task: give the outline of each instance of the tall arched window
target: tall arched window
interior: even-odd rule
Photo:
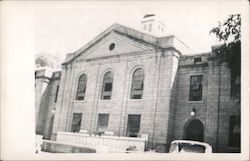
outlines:
[[[112,72],[108,71],[110,72],[108,72],[104,75],[102,88],[101,99],[107,100],[111,99],[112,92],[113,76]]]
[[[77,92],[76,96],[76,100],[84,100],[85,96],[86,87],[87,81],[87,76],[84,74],[80,76],[78,82]]]
[[[142,68],[138,68],[138,70],[137,68],[133,74],[132,83],[131,90],[131,94],[130,98],[133,99],[141,99],[143,94],[144,84],[144,70]]]

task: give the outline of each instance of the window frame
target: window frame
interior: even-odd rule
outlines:
[[[140,133],[141,127],[141,121],[142,115],[140,114],[128,114],[127,117],[127,126],[126,135],[127,137],[138,137]],[[136,128],[131,126],[135,125],[133,124],[129,124],[134,121],[135,121],[135,118],[138,117],[138,122],[139,120],[138,125],[138,131],[136,135],[136,136],[135,135],[131,135],[131,131],[128,130],[131,130],[131,128]]]
[[[75,132],[73,133],[78,132],[79,132],[81,128],[82,120],[82,115],[83,117],[82,113],[73,113],[72,121],[71,126],[71,132]],[[74,124],[74,121],[77,119],[79,119],[79,123],[78,124]],[[79,127],[78,131],[77,129],[76,131],[76,127]],[[78,114],[78,118],[76,118],[77,116]]]
[[[81,101],[85,100],[86,96],[87,83],[88,79],[86,74],[84,73],[82,74],[78,77],[76,92],[75,100],[80,101]],[[79,88],[83,86],[83,92],[81,91],[82,89]],[[81,78],[84,80],[80,80]],[[83,82],[81,83],[80,81],[81,81]]]
[[[144,83],[145,79],[145,72],[143,68],[141,67],[139,67],[135,69],[132,74],[131,84],[130,95],[130,99],[133,100],[138,100],[143,99],[143,95],[145,87]],[[138,70],[139,71],[139,70],[143,71],[141,73],[143,74],[139,75],[139,73],[136,78],[135,75]],[[138,85],[141,86],[140,89],[137,89]],[[136,98],[136,97],[140,95],[140,97]]]
[[[194,63],[201,63],[202,61],[202,57],[194,57],[193,61],[194,59]]]
[[[111,114],[107,113],[100,113],[98,114],[97,125],[97,131],[100,132],[104,132],[108,129],[109,123],[109,115]],[[108,117],[104,119],[107,119],[106,126],[100,126],[100,121],[104,121],[102,120],[100,120],[100,116],[106,116]]]
[[[100,99],[103,100],[111,100],[112,98],[113,87],[114,79],[113,72],[111,71],[107,71],[103,76],[101,88],[101,95]],[[111,88],[110,89],[112,90],[107,91],[106,89],[106,85],[109,85],[107,84],[111,84]]]
[[[204,75],[202,74],[198,74],[194,75],[190,75],[189,78],[189,90],[188,101],[191,102],[202,102],[203,100],[203,96],[204,80]],[[201,88],[200,95],[201,96],[197,96],[195,97],[199,97],[201,98],[197,100],[194,98],[192,98],[196,96],[193,96],[192,85],[193,87],[192,83],[192,79],[193,77],[197,77],[199,80],[199,77],[201,77],[201,81],[198,83],[200,83],[199,86],[201,85],[202,86],[197,88]]]

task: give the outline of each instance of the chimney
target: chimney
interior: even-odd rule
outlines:
[[[158,17],[157,18],[155,14],[146,14],[143,18],[141,22],[141,27],[143,32],[151,34],[155,36],[159,37],[163,36],[166,32],[166,28],[165,24],[160,21]]]

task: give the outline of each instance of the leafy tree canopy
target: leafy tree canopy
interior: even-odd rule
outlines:
[[[241,21],[241,15],[239,14],[233,14],[228,16],[227,20],[223,23],[219,22],[218,26],[213,28],[210,32],[210,33],[215,34],[218,39],[223,42],[223,45],[219,46],[219,47],[214,49],[214,52],[218,55],[219,59],[221,62],[225,62],[228,66],[231,72],[231,76],[236,77],[236,76],[240,76],[241,72]]]
[[[48,53],[44,52],[36,54],[35,59],[36,68],[37,67],[49,67],[53,69],[58,68],[60,68],[61,62],[60,58],[58,56],[54,56]]]

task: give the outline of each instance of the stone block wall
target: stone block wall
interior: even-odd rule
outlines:
[[[53,121],[51,118],[53,114],[52,115],[52,110],[53,110],[56,104],[56,102],[54,102],[55,98],[57,85],[59,84],[60,78],[60,71],[56,72],[52,72],[52,70],[48,68],[43,68],[41,69],[37,69],[35,72],[35,85],[36,105],[35,103],[36,111],[36,134],[39,134],[44,136],[42,137],[49,139],[52,128]]]
[[[97,129],[98,115],[104,113],[109,114],[109,121],[107,131],[113,131],[115,135],[122,136],[126,136],[127,132],[128,114],[141,114],[140,130],[139,134],[149,134],[148,148],[156,149],[159,152],[167,152],[170,142],[177,139],[182,139],[184,134],[184,127],[185,123],[192,119],[190,112],[195,108],[196,114],[195,118],[200,120],[204,127],[204,141],[210,144],[213,148],[213,152],[238,152],[240,148],[228,147],[229,119],[230,115],[240,115],[240,100],[230,97],[230,72],[225,64],[221,65],[215,60],[210,58],[212,54],[206,54],[191,56],[182,56],[179,58],[177,53],[172,50],[163,52],[159,51],[155,52],[151,51],[140,53],[134,55],[95,59],[82,62],[80,61],[64,66],[60,80],[52,82],[47,86],[51,90],[48,94],[47,107],[47,120],[51,115],[51,110],[56,106],[56,112],[53,131],[54,140],[57,131],[71,131],[73,113],[82,113],[81,129],[87,130],[89,134],[94,134]],[[143,68],[145,73],[143,98],[138,100],[130,99],[132,76],[134,70],[140,67]],[[190,75],[203,75],[203,84],[202,101],[189,101]],[[100,100],[103,75],[108,71],[113,71],[113,88],[111,100]],[[88,78],[85,100],[75,100],[78,79],[84,72]],[[55,93],[55,87],[60,84],[57,104],[53,103]],[[202,61],[194,64],[194,57],[202,57]],[[44,128],[48,129],[49,125],[47,121]],[[49,134],[48,130],[45,135]]]
[[[141,114],[140,130],[139,134],[149,134],[149,145],[155,144],[160,144],[165,147],[160,147],[161,151],[166,151],[166,147],[168,126],[168,119],[169,115],[174,115],[169,111],[171,87],[174,83],[174,79],[178,64],[177,58],[173,56],[172,52],[169,50],[164,58],[162,52],[147,51],[129,56],[112,57],[108,59],[95,59],[83,62],[78,62],[65,66],[61,76],[60,87],[58,98],[58,102],[56,106],[56,116],[53,130],[54,136],[57,131],[71,131],[71,126],[73,117],[73,113],[82,113],[81,129],[87,130],[91,135],[97,130],[98,114],[103,113],[109,114],[108,131],[113,131],[115,135],[126,136],[127,130],[128,114]],[[132,78],[133,72],[138,68],[143,68],[145,74],[143,95],[142,99],[130,99],[130,95]],[[113,71],[113,87],[111,100],[100,100],[103,75],[108,71]],[[79,76],[84,73],[87,75],[87,85],[85,99],[80,101],[75,99],[75,98]],[[159,73],[159,68],[161,69]]]
[[[174,139],[182,139],[184,132],[184,126],[187,121],[191,119],[190,113],[194,107],[196,110],[196,114],[195,118],[199,119],[202,123],[204,127],[204,141],[210,144],[213,148],[213,152],[230,152],[239,150],[239,148],[232,148],[228,147],[229,125],[229,119],[230,115],[240,115],[240,104],[238,99],[231,98],[230,93],[231,84],[230,79],[230,72],[225,64],[219,64],[215,59],[211,59],[212,56],[210,54],[202,55],[191,56],[187,56],[181,57],[180,65],[178,71],[178,78],[177,82],[178,86],[177,95],[177,101],[175,121],[175,128]],[[203,74],[203,84],[202,101],[188,101],[189,97],[190,80],[189,76]],[[202,62],[194,63],[194,57],[198,57],[202,57]]]

